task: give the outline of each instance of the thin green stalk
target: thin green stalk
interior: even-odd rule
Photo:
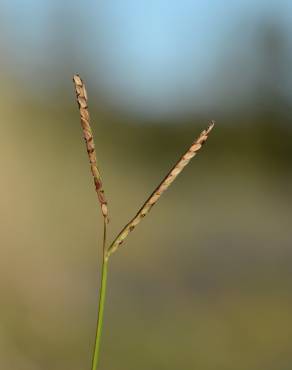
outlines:
[[[99,303],[98,314],[96,334],[95,344],[93,356],[92,366],[92,370],[97,370],[100,356],[100,351],[101,339],[103,323],[104,313],[105,301],[107,282],[108,264],[108,260],[106,257],[106,239],[107,223],[105,218],[104,222],[104,226],[103,247],[103,257],[102,264],[101,281],[99,299]]]

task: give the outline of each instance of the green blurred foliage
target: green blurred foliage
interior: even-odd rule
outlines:
[[[111,266],[101,368],[108,369],[215,369],[289,369],[291,362],[290,339],[292,334],[291,309],[291,195],[291,131],[288,126],[252,119],[241,117],[235,126],[221,118],[202,152],[190,165],[111,261]],[[2,175],[1,188],[1,284],[2,296],[1,345],[1,367],[7,369],[72,369],[89,368],[96,316],[98,276],[98,243],[101,237],[100,217],[80,130],[78,114],[72,90],[62,92],[72,96],[72,104],[67,106],[58,101],[56,105],[36,105],[17,95],[12,99],[3,98],[1,148]],[[179,125],[136,125],[109,115],[101,114],[92,106],[98,153],[111,213],[111,238],[133,214],[157,183],[206,123],[203,119],[194,118],[193,122]]]

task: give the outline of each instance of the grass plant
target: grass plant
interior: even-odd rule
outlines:
[[[74,75],[73,80],[75,87],[76,97],[79,109],[82,129],[90,164],[90,165],[98,200],[103,218],[103,235],[102,264],[99,297],[98,313],[95,343],[92,360],[92,370],[97,370],[100,357],[101,338],[103,323],[107,282],[108,267],[109,259],[122,245],[127,237],[148,213],[157,202],[162,195],[190,161],[199,151],[207,140],[210,133],[214,126],[213,120],[206,129],[200,133],[198,137],[191,145],[163,179],[148,198],[137,213],[118,234],[111,244],[107,245],[107,226],[109,222],[108,211],[108,207],[103,188],[101,176],[98,166],[94,141],[90,120],[90,116],[88,108],[88,99],[86,89],[84,83],[79,75]]]

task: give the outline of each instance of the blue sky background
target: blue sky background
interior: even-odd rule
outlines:
[[[1,47],[4,51],[4,61],[15,78],[25,82],[33,78],[45,80],[40,89],[48,92],[55,86],[53,76],[59,76],[59,81],[66,80],[75,70],[90,78],[92,85],[97,86],[105,97],[118,107],[141,114],[156,115],[204,108],[210,104],[221,105],[226,93],[222,94],[220,76],[226,73],[225,84],[235,96],[247,91],[255,77],[260,62],[254,51],[257,49],[257,33],[262,24],[267,23],[280,25],[282,32],[286,35],[287,65],[291,62],[292,0],[214,0],[210,1],[178,0],[150,0],[64,1],[52,0],[48,1],[30,0],[25,2],[18,0],[1,0]],[[288,71],[286,91],[290,89],[291,78]]]

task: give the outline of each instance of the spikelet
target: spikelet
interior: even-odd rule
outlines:
[[[84,84],[82,80],[79,75],[74,75],[73,80],[75,86],[76,96],[80,114],[82,128],[88,155],[91,168],[92,175],[94,180],[95,187],[101,208],[102,214],[106,222],[108,223],[108,211],[107,202],[104,193],[101,176],[97,166],[96,154],[93,136],[92,130],[90,124],[90,117],[88,109],[88,99],[86,89]]]
[[[122,244],[129,234],[141,221],[151,209],[161,196],[184,168],[197,153],[201,148],[208,138],[209,134],[213,128],[215,123],[212,121],[206,130],[202,131],[198,138],[194,141],[188,150],[180,159],[170,171],[167,175],[149,197],[133,219],[128,223],[118,235],[114,241],[110,246],[107,251],[106,258],[108,259]]]

